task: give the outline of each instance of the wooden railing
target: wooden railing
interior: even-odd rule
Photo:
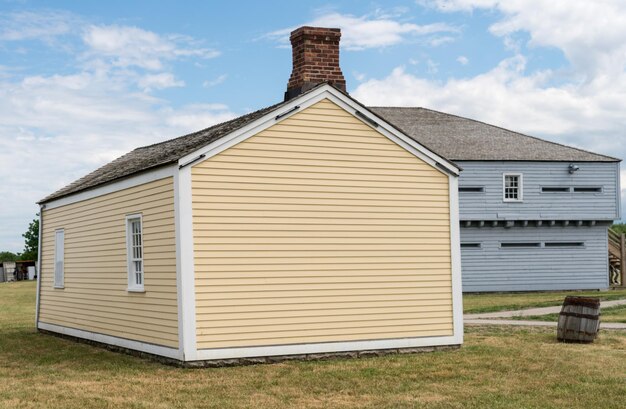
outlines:
[[[609,228],[608,230],[609,264],[609,283],[611,287],[626,287],[626,235],[623,233],[618,233]]]

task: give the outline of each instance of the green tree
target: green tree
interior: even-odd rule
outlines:
[[[9,251],[1,251],[0,254],[0,262],[7,261],[16,261],[18,257],[18,255]]]
[[[25,239],[25,246],[24,251],[20,254],[19,258],[22,260],[38,260],[39,230],[39,219],[37,218],[30,223],[28,228],[26,232],[22,235]]]
[[[617,233],[626,233],[626,224],[622,223],[617,223],[619,224],[614,224],[610,227]]]

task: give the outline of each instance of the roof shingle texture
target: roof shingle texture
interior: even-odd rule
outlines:
[[[419,143],[443,157],[450,160],[557,161],[594,161],[613,162],[617,159],[546,141],[473,120],[422,108],[378,107],[368,107],[371,111]],[[165,165],[175,163],[182,157],[206,145],[239,129],[286,104],[282,102],[200,131],[156,144],[138,148],[120,157],[48,196],[39,202],[43,203],[98,186]]]
[[[620,161],[618,159],[547,141],[474,120],[423,108],[387,107],[367,107],[373,112],[412,138],[449,160],[458,161],[589,161],[611,162]]]

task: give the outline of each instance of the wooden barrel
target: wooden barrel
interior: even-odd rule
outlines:
[[[569,296],[565,298],[559,317],[557,331],[557,340],[566,342],[591,343],[596,337],[599,329],[600,319],[600,300],[596,297],[583,297]]]

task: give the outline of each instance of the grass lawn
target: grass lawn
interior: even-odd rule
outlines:
[[[271,365],[210,369],[180,369],[35,332],[33,325],[35,283],[0,284],[0,408],[230,408],[243,407],[266,408],[518,408],[623,408],[626,392],[626,332],[603,331],[596,342],[590,345],[559,344],[553,330],[504,327],[472,327],[467,329],[466,342],[460,350],[412,355],[399,355],[376,358],[284,363]]]
[[[619,306],[601,309],[601,322],[605,322],[626,323],[626,305],[621,305],[623,306]],[[552,321],[558,321],[559,316],[558,312],[554,314],[541,315],[533,316],[524,316],[526,317],[519,316],[511,317],[511,319],[524,320]]]
[[[626,299],[626,289],[619,290],[599,291],[578,291],[556,292],[510,293],[493,293],[471,294],[464,294],[463,299],[465,313],[482,313],[499,311],[562,305],[564,298],[569,295],[598,297],[604,301],[620,299]]]

